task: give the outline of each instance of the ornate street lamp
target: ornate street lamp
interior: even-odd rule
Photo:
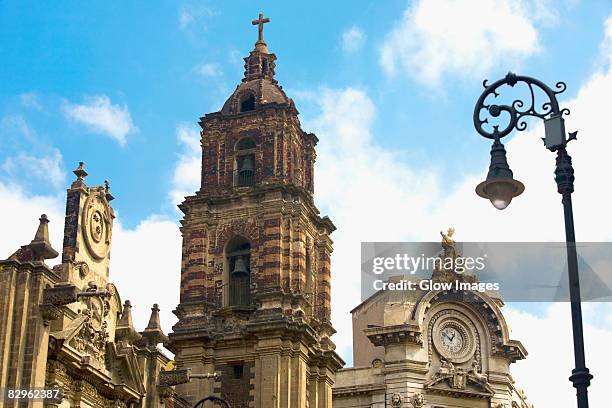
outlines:
[[[207,373],[191,374],[191,368],[185,369],[178,369],[160,372],[157,385],[160,396],[167,395],[172,392],[171,387],[189,382],[193,379],[210,379],[221,380],[221,373],[217,372]],[[209,402],[216,406],[227,408],[231,408],[230,403],[219,397],[210,395],[198,401],[194,406],[194,408],[205,408],[205,403]]]
[[[226,408],[231,408],[230,403],[225,400],[219,397],[211,396],[209,396],[197,402],[194,406],[194,408],[204,408],[204,404],[208,401],[212,403],[216,406],[218,406]]]
[[[529,77],[508,73],[506,77],[488,85],[486,79],[482,85],[486,88],[476,103],[473,118],[474,125],[479,134],[494,141],[491,149],[491,162],[486,180],[476,186],[476,192],[479,196],[489,199],[496,208],[502,210],[508,206],[513,198],[521,194],[525,186],[514,178],[506,158],[506,151],[500,140],[515,130],[522,131],[527,129],[527,117],[536,117],[544,120],[545,130],[544,144],[546,148],[557,153],[555,175],[558,191],[561,195],[564,211],[570,294],[575,364],[570,380],[577,391],[578,408],[588,408],[588,396],[587,389],[593,377],[585,364],[585,359],[580,291],[572,205],[571,195],[574,190],[574,172],[570,157],[566,150],[567,143],[576,138],[577,131],[566,136],[563,115],[569,113],[568,108],[560,109],[556,96],[566,90],[566,83],[556,82],[555,91],[539,80]],[[519,98],[508,105],[494,103],[500,94],[499,89],[504,86],[514,87],[518,83],[526,84],[531,99],[526,103]],[[500,125],[489,124],[488,117],[498,118],[502,115],[508,118],[508,124],[500,130]],[[548,101],[544,102],[539,111],[536,102],[536,94],[534,88],[547,94]],[[485,118],[480,119],[483,109]],[[486,123],[491,131],[484,128]]]

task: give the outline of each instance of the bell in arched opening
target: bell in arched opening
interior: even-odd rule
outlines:
[[[229,289],[228,306],[247,306],[251,304],[250,284],[251,282],[251,270],[250,266],[251,260],[251,250],[250,243],[244,237],[234,237],[228,244],[226,248],[226,252],[229,283]]]
[[[249,260],[249,255],[239,255],[234,257],[230,258],[230,264],[231,268],[230,275],[230,305],[237,306],[246,306],[250,304],[250,273],[248,264]]]
[[[254,168],[251,155],[248,155],[244,157],[240,171],[241,174],[252,173],[254,170]]]
[[[250,154],[240,157],[239,161],[238,178],[238,186],[250,186],[254,184],[254,156]]]
[[[232,271],[231,272],[232,276],[235,277],[242,275],[248,275],[248,270],[246,264],[246,262],[243,256],[238,256],[240,257],[237,257],[234,263],[234,267]]]

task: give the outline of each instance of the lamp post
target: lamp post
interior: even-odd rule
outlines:
[[[178,369],[160,372],[157,386],[161,396],[171,391],[171,387],[189,382],[193,379],[208,379],[221,380],[221,373],[217,372],[209,373],[205,373],[191,374],[191,368],[185,369]],[[230,403],[220,397],[210,395],[198,401],[194,406],[194,408],[205,408],[204,405],[206,402],[210,402],[216,406],[221,406],[227,408],[231,408]]]
[[[556,96],[566,90],[566,83],[556,82],[555,91],[539,80],[529,77],[508,73],[505,77],[489,85],[484,81],[483,85],[485,89],[479,98],[474,109],[473,122],[478,133],[484,137],[493,140],[491,151],[491,162],[486,180],[476,186],[476,192],[479,196],[489,199],[496,208],[502,210],[508,206],[513,198],[524,192],[524,185],[519,181],[514,179],[506,157],[506,152],[501,140],[515,129],[521,131],[527,129],[527,117],[536,117],[544,120],[545,130],[544,146],[549,150],[557,153],[555,175],[558,191],[561,195],[564,212],[569,281],[569,286],[572,320],[575,366],[569,379],[576,389],[578,408],[588,408],[588,394],[587,389],[593,377],[585,364],[585,359],[580,291],[571,194],[574,190],[574,172],[571,159],[566,150],[567,143],[576,138],[577,131],[566,136],[563,115],[569,113],[568,108],[560,109]],[[506,86],[514,87],[518,83],[526,85],[530,96],[527,102],[517,98],[510,104],[496,104],[500,88]],[[498,125],[489,124],[489,117],[498,118],[503,115],[508,118],[508,124],[502,128]],[[536,91],[543,92],[548,97],[539,110],[536,103]],[[485,118],[481,118],[483,109]],[[490,130],[484,129],[485,124]]]
[[[212,402],[213,404],[221,406],[227,408],[231,408],[230,403],[225,400],[219,397],[211,396],[209,396],[197,402],[194,406],[194,408],[204,408],[204,403],[208,401]]]

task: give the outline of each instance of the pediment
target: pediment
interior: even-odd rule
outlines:
[[[132,389],[139,394],[145,394],[146,392],[143,381],[141,369],[139,366],[134,347],[125,345],[121,342],[117,343],[109,343],[107,345],[107,356],[108,366],[111,372],[112,382],[117,385],[124,385]]]
[[[426,384],[425,389],[429,392],[449,396],[463,398],[485,399],[494,396],[494,391],[484,379],[481,379],[471,374],[457,375],[459,374],[446,374],[437,376]]]
[[[83,331],[91,333],[91,328],[88,324],[87,316],[79,315],[67,325],[66,329],[49,334],[52,340],[50,344],[55,352],[71,358],[77,361],[89,372],[104,378],[107,385],[112,385],[115,390],[119,389],[128,396],[137,400],[143,396],[146,392],[141,373],[134,348],[130,345],[119,343],[109,342],[98,337],[91,339],[84,339]]]
[[[52,332],[49,335],[61,343],[68,343],[79,333],[83,326],[87,318],[85,315],[79,315],[71,321],[70,321],[64,330]]]
[[[78,314],[73,320],[69,322],[64,330],[54,332],[50,333],[50,347],[56,352],[64,353],[76,360],[83,366],[90,366],[95,370],[102,372],[106,371],[105,362],[106,346],[108,338],[107,324],[99,314],[97,316],[91,309],[85,309]]]

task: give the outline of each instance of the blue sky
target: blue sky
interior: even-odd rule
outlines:
[[[218,109],[243,77],[243,58],[252,48],[258,32],[249,22],[262,12],[273,21],[264,28],[269,49],[277,55],[277,79],[296,102],[304,129],[319,135],[315,191],[317,204],[338,226],[332,260],[334,322],[339,353],[350,363],[350,320],[347,313],[359,302],[359,245],[360,241],[438,240],[440,230],[455,225],[458,240],[562,241],[561,207],[552,178],[554,157],[540,145],[541,126],[511,137],[507,147],[511,166],[527,190],[501,214],[472,191],[487,171],[489,146],[472,128],[472,111],[484,78],[498,79],[509,71],[534,76],[551,85],[562,79],[569,85],[560,102],[573,110],[567,121],[568,130],[579,130],[579,141],[570,146],[577,172],[575,205],[578,240],[611,241],[610,195],[596,184],[612,143],[606,121],[612,85],[612,4],[603,0],[463,0],[388,1],[338,2],[169,1],[107,2],[66,2],[0,1],[0,225],[12,233],[0,236],[0,250],[5,254],[31,239],[40,212],[50,213],[54,246],[60,247],[65,189],[79,160],[86,162],[90,185],[110,179],[118,215],[114,237],[111,276],[132,304],[136,322],[145,325],[151,303],[159,302],[166,327],[170,327],[178,297],[180,242],[176,198],[197,189],[199,154],[196,123],[200,116]],[[517,336],[532,352],[531,360],[516,366],[523,384],[537,383],[539,369],[560,354],[570,356],[569,343],[551,347],[536,334],[543,327],[569,329],[566,306],[516,305],[509,313]],[[601,305],[586,308],[588,355],[599,355],[612,340],[612,310]],[[550,386],[566,387],[571,358],[554,367],[559,376]],[[528,395],[548,406],[547,396],[527,387]],[[568,400],[560,393],[558,407]]]
[[[109,178],[118,198],[115,204],[126,226],[134,226],[149,213],[173,214],[173,207],[165,200],[174,165],[173,155],[178,149],[175,133],[177,122],[195,122],[203,114],[217,109],[242,77],[242,59],[252,47],[257,31],[249,22],[261,10],[273,19],[266,27],[265,38],[278,57],[278,79],[289,92],[315,91],[322,87],[339,88],[349,86],[366,90],[377,107],[377,117],[373,125],[378,145],[403,151],[405,158],[416,164],[444,166],[446,175],[486,165],[485,144],[475,136],[471,126],[471,111],[483,78],[466,78],[451,73],[438,88],[427,87],[403,75],[391,80],[381,69],[379,47],[408,4],[403,1],[388,1],[383,8],[376,2],[326,2],[322,8],[315,2],[152,2],[91,2],[86,9],[78,2],[63,2],[61,7],[50,3],[4,1],[0,7],[0,82],[0,115],[21,116],[39,137],[38,149],[59,148],[64,169],[71,170],[80,159],[86,162],[92,178]],[[602,35],[600,22],[610,9],[604,0],[560,6],[558,22],[545,24],[540,32],[543,49],[527,61],[496,66],[486,77],[495,78],[514,68],[551,82],[562,79],[570,83],[569,97],[591,70]],[[63,103],[79,104],[96,95],[106,95],[114,105],[126,106],[137,131],[128,133],[124,147],[67,119],[62,110]],[[365,38],[355,52],[343,52],[341,35],[355,25]],[[8,156],[31,147],[25,143],[0,147],[0,155]],[[35,93],[40,109],[18,103],[20,94]],[[296,98],[303,117],[312,117],[316,108]],[[31,185],[34,192],[48,192],[43,182]],[[204,64],[214,68],[208,76],[197,72]],[[459,156],[476,154],[476,159],[467,163]]]

